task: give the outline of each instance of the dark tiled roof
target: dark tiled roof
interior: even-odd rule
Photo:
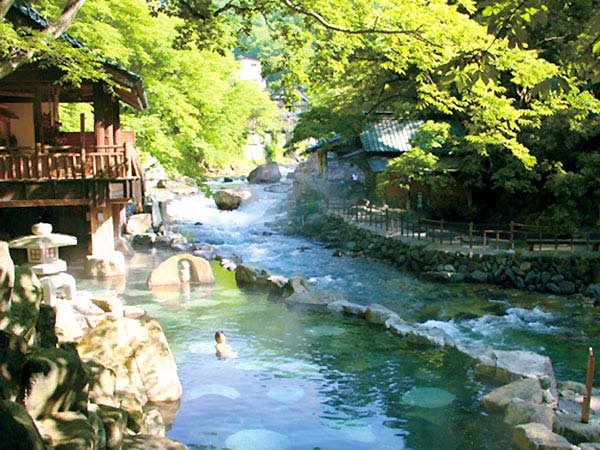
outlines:
[[[421,121],[409,121],[401,123],[395,120],[389,119],[371,125],[370,128],[361,133],[360,138],[362,149],[365,153],[403,153],[411,149],[410,140],[423,122]]]
[[[401,123],[393,119],[387,119],[371,125],[358,136],[346,139],[339,133],[329,138],[319,140],[318,142],[306,150],[308,152],[313,152],[320,149],[330,149],[335,151],[336,149],[354,147],[357,153],[362,152],[370,154],[398,154],[403,153],[411,149],[410,140],[413,136],[423,121],[407,121]]]

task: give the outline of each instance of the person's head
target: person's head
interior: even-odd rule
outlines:
[[[226,338],[225,334],[222,330],[218,330],[215,334],[215,339],[217,343],[221,343],[225,342]]]

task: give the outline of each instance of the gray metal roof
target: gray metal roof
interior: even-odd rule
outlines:
[[[398,122],[398,120],[388,119],[373,124],[359,136],[362,146],[362,150],[366,153],[403,153],[411,150],[410,140],[423,122],[424,121],[416,121]]]

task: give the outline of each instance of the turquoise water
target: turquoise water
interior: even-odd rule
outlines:
[[[231,274],[215,266],[216,284],[211,287],[192,287],[189,293],[176,290],[150,293],[145,289],[146,268],[162,255],[137,255],[148,262],[131,269],[128,284],[123,296],[125,303],[143,307],[161,323],[176,359],[184,393],[176,419],[168,436],[186,443],[190,449],[424,449],[507,449],[510,441],[505,427],[481,411],[478,400],[489,388],[474,380],[463,356],[454,351],[434,349],[411,350],[396,336],[361,319],[334,315],[328,312],[292,309],[283,304],[267,300],[264,294],[239,291]],[[223,329],[238,355],[236,359],[220,360],[215,356],[213,335],[216,329]]]
[[[402,340],[377,326],[370,325],[362,320],[315,311],[297,310],[267,300],[264,295],[238,291],[231,274],[215,267],[217,282],[213,287],[193,287],[188,291],[148,291],[145,282],[152,268],[169,256],[166,252],[154,251],[136,254],[131,260],[126,284],[87,280],[81,283],[80,289],[116,290],[127,304],[142,306],[162,324],[176,359],[184,392],[179,411],[168,436],[186,443],[192,449],[424,449],[510,449],[510,431],[498,417],[487,416],[479,407],[480,396],[492,389],[475,381],[465,357],[451,350],[406,348]],[[379,262],[363,258],[333,257],[331,251],[314,242],[281,234],[280,227],[285,220],[282,195],[267,193],[258,188],[253,202],[233,213],[218,213],[211,201],[193,196],[176,201],[173,214],[188,239],[211,244],[224,256],[238,255],[246,264],[259,265],[286,276],[301,274],[307,276],[314,288],[336,292],[357,303],[380,303],[399,313],[404,320],[440,327],[460,342],[481,342],[507,350],[527,349],[551,357],[559,380],[584,381],[587,347],[598,343],[600,311],[578,299],[520,292],[489,286],[428,284]],[[214,354],[214,333],[218,329],[224,329],[239,358],[219,361]]]

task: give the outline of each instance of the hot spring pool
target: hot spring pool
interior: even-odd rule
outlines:
[[[232,274],[215,266],[216,285],[209,287],[192,287],[190,291],[148,291],[144,285],[149,267],[164,256],[138,253],[130,269],[127,286],[122,296],[125,303],[142,307],[161,323],[175,357],[183,389],[179,411],[168,436],[184,443],[191,449],[404,449],[505,449],[510,447],[510,432],[494,417],[487,416],[479,407],[480,396],[491,389],[474,380],[464,356],[452,350],[428,349],[417,351],[407,348],[400,338],[361,319],[314,311],[300,311],[268,300],[264,294],[239,291]],[[214,331],[223,329],[239,357],[220,361],[214,353]]]

